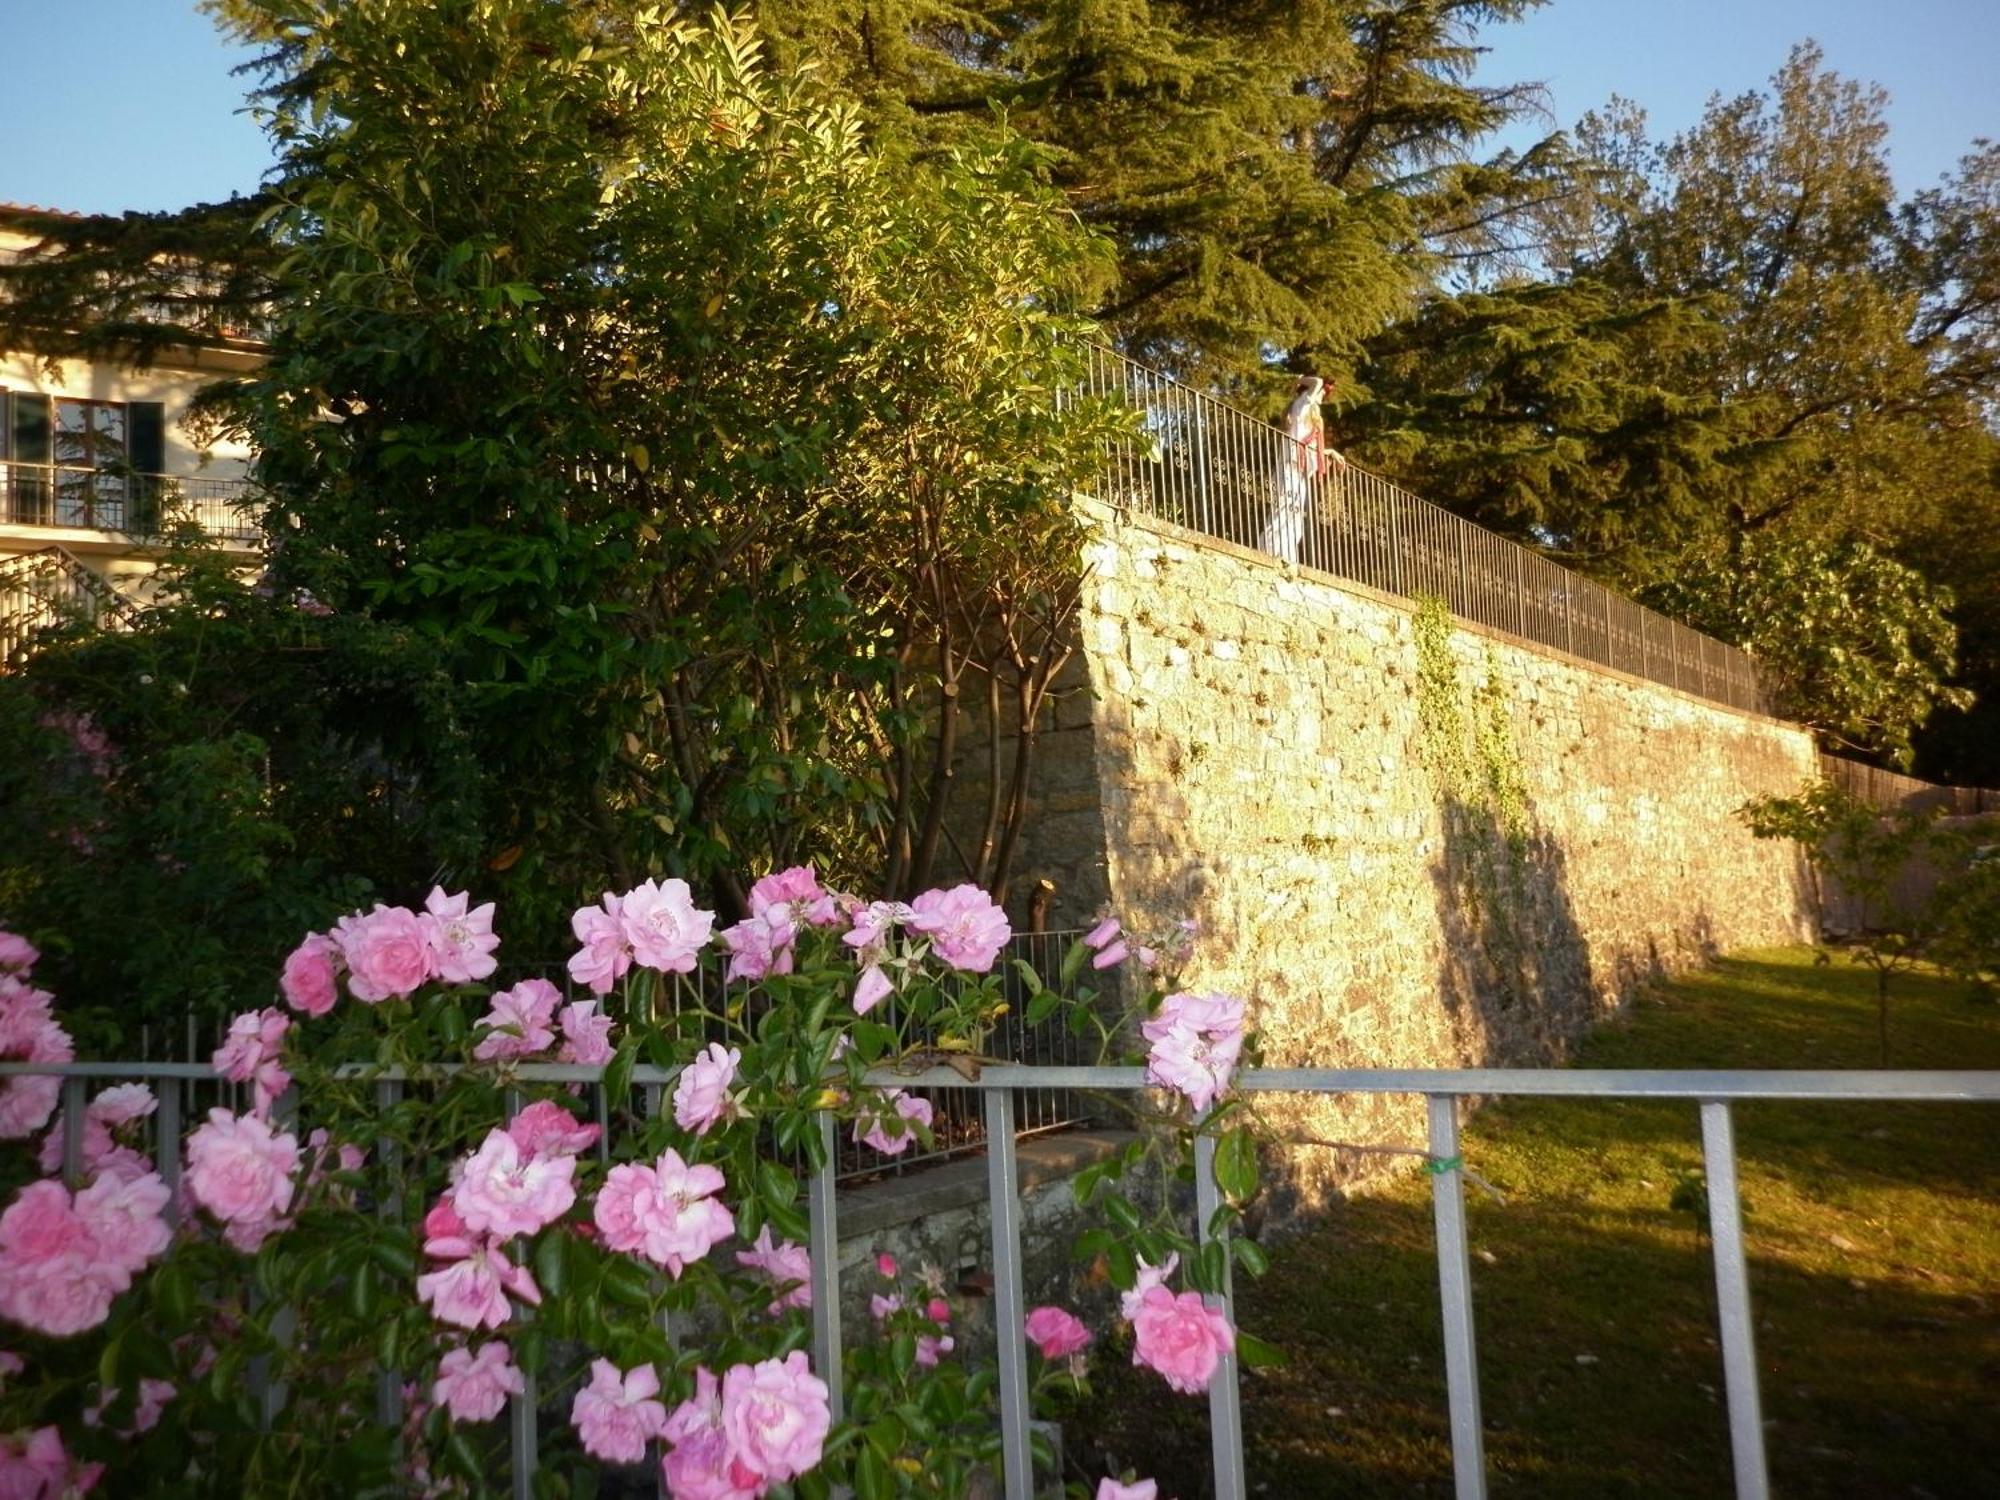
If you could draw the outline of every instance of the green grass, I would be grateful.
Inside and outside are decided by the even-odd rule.
[[[2000,1111],[1987,1105],[1748,1105],[1735,1111],[1773,1492],[1784,1497],[2000,1497]],[[1483,1108],[1466,1129],[1467,1162],[1507,1195],[1504,1206],[1470,1193],[1477,1334],[1494,1493],[1559,1497],[1699,1497],[1731,1493],[1710,1260],[1691,1213],[1669,1208],[1675,1185],[1701,1164],[1696,1107],[1682,1102],[1512,1101]],[[1414,1174],[1337,1205],[1315,1228],[1274,1245],[1272,1273],[1240,1291],[1241,1324],[1287,1347],[1288,1366],[1245,1376],[1245,1424],[1252,1490],[1271,1496],[1448,1496],[1450,1464],[1427,1180]],[[1877,1065],[1871,973],[1843,962],[1817,967],[1809,950],[1752,951],[1657,989],[1582,1047],[1577,1062],[1594,1067],[1869,1067]],[[1145,1458],[1166,1496],[1207,1494],[1205,1408],[1173,1397],[1107,1350],[1102,1391],[1080,1448]],[[2000,1017],[1947,980],[1920,974],[1896,980],[1894,1067],[2000,1068]]]

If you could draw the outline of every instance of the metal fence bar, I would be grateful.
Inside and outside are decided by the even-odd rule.
[[[993,1090],[985,1094],[989,1201],[994,1261],[994,1308],[1001,1418],[1002,1462],[1005,1500],[1033,1500],[1034,1486],[1029,1424],[1031,1419],[1025,1340],[1025,1305],[1014,1123],[1014,1096],[1010,1090]]]
[[[511,1462],[511,1492],[514,1500],[534,1500],[534,1475],[539,1463],[538,1404],[538,1381],[535,1373],[524,1368],[521,1372],[524,1387],[509,1400],[509,1435]],[[523,1107],[522,1095],[517,1087],[510,1086],[503,1091],[504,1120],[510,1125]],[[524,1323],[532,1321],[532,1310],[524,1306],[516,1308],[514,1316]],[[523,1246],[520,1258],[525,1261],[527,1252]]]
[[[1209,1386],[1212,1458],[1215,1500],[1246,1500],[1248,1492],[1245,1472],[1239,1379],[1239,1362],[1233,1350],[1222,1354]],[[1194,1163],[1198,1240],[1205,1245],[1218,1238],[1225,1252],[1222,1291],[1203,1298],[1208,1305],[1220,1309],[1234,1329],[1233,1280],[1229,1264],[1227,1235],[1211,1236],[1211,1221],[1224,1202],[1215,1176],[1216,1137],[1206,1133],[1196,1136]]]
[[[1767,1500],[1769,1492],[1744,1245],[1731,1110],[1727,1101],[1703,1100],[1700,1106],[1701,1123],[1734,1477],[1738,1500]]]
[[[73,1191],[84,1185],[84,1151],[88,1080],[83,1077],[64,1078],[61,1090],[63,1110],[62,1169],[65,1185]]]
[[[812,1172],[808,1186],[809,1243],[812,1314],[813,1362],[821,1379],[827,1384],[833,1422],[843,1420],[842,1347],[839,1304],[840,1289],[836,1208],[836,1141],[833,1115],[823,1111],[817,1116],[821,1153],[820,1163]]]
[[[155,1092],[157,1100],[154,1120],[155,1142],[154,1160],[156,1169],[168,1191],[168,1199],[163,1209],[164,1218],[170,1226],[178,1226],[181,1217],[180,1204],[181,1161],[180,1152],[182,1085],[179,1081],[171,1081]]]
[[[1462,1176],[1457,1167],[1461,1152],[1455,1095],[1430,1095],[1427,1104],[1435,1232],[1444,1341],[1451,1440],[1456,1500],[1485,1500],[1487,1489],[1470,1270]]]

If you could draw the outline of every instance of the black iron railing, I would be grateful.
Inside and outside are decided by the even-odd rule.
[[[204,532],[224,542],[254,544],[262,539],[258,518],[244,507],[250,488],[242,479],[165,475],[0,460],[0,524],[103,531],[139,538],[155,538],[177,520],[193,521]]]

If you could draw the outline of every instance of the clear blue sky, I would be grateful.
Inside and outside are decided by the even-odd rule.
[[[1550,84],[1556,121],[1564,126],[1617,91],[1645,105],[1659,137],[1693,122],[1711,91],[1733,94],[1758,85],[1780,64],[1793,41],[1817,37],[1836,70],[1882,83],[1891,91],[1892,167],[1905,190],[1931,182],[1979,135],[2000,136],[2000,94],[1993,77],[2000,54],[2000,0],[1555,0],[1526,22],[1487,33],[1494,52],[1482,73],[1496,80],[1538,77]],[[0,199],[86,211],[170,208],[253,188],[269,160],[260,134],[241,110],[243,83],[230,74],[243,55],[227,49],[190,0],[0,0],[9,55],[0,92]]]

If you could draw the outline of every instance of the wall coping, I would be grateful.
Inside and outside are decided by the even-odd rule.
[[[865,1238],[925,1217],[987,1203],[988,1161],[984,1154],[958,1159],[839,1191],[836,1209],[837,1238],[843,1242]],[[1016,1145],[1018,1186],[1024,1197],[1029,1190],[1068,1179],[1086,1167],[1114,1156],[1135,1138],[1131,1132],[1110,1130],[1066,1130],[1019,1138]]]
[[[1249,547],[1168,521],[1152,514],[1118,506],[1084,493],[1073,498],[1085,516],[1129,529],[1149,532],[1163,540],[1199,547],[1289,577],[1297,577],[1412,616],[1419,607],[1415,600],[1294,562],[1285,561]],[[1455,628],[1622,683],[1665,694],[1716,712],[1811,737],[1812,732],[1803,725],[1728,704],[1597,662],[1454,613],[1452,619]]]

